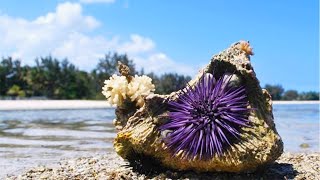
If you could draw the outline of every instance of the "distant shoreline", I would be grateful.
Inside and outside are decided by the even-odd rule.
[[[273,101],[273,104],[320,104],[320,101]]]
[[[110,108],[114,107],[110,105],[106,102],[108,101],[100,100],[0,100],[0,110],[4,111],[5,110],[45,110],[66,109],[96,109]],[[320,104],[320,101],[273,101],[273,104]]]
[[[107,101],[97,100],[0,100],[0,110],[46,110],[67,109],[96,109],[111,108],[114,106],[109,105]]]

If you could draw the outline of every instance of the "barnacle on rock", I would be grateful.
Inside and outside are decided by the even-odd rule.
[[[142,107],[144,104],[144,97],[154,92],[155,91],[155,87],[152,83],[152,79],[150,77],[143,75],[144,76],[139,76],[135,75],[135,76],[130,82],[128,85],[128,94],[131,100],[132,101],[136,101],[137,106]]]
[[[128,90],[128,82],[125,76],[118,76],[114,74],[109,80],[105,80],[103,89],[102,93],[107,99],[110,104],[120,106],[122,105],[124,99],[126,99],[126,95]]]
[[[121,76],[115,75],[117,74],[112,75],[109,80],[105,80],[103,89],[102,93],[107,99],[109,103],[113,105],[122,106],[124,100],[128,98],[130,102],[135,102],[135,103],[138,107],[142,107],[144,104],[144,97],[154,92],[155,91],[155,87],[152,83],[152,79],[149,77],[145,75],[140,76],[136,75],[134,77],[130,75],[130,71],[128,66],[125,65],[120,62],[118,67],[120,72]]]
[[[236,45],[237,48],[244,51],[247,55],[254,55],[253,50],[254,49],[250,46],[249,41],[240,41],[239,44]]]

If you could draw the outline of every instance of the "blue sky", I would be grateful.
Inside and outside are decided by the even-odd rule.
[[[281,84],[286,90],[293,89],[300,91],[319,91],[319,4],[317,0],[301,1],[296,0],[278,1],[176,1],[128,0],[98,0],[58,1],[28,0],[30,1],[9,0],[11,1],[0,1],[0,52],[0,56],[11,56],[22,59],[24,64],[32,64],[35,57],[40,56],[52,55],[59,58],[67,57],[74,63],[82,69],[89,70],[93,68],[99,58],[109,51],[115,51],[128,54],[135,61],[138,68],[144,67],[145,71],[154,71],[160,74],[166,72],[174,72],[193,75],[206,64],[212,55],[226,48],[231,44],[239,40],[249,40],[254,49],[255,54],[251,60],[262,86],[266,84]]]

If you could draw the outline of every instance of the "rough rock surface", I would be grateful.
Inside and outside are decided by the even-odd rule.
[[[165,135],[159,131],[159,127],[168,120],[167,102],[176,99],[177,93],[174,92],[169,95],[150,95],[146,97],[144,106],[139,109],[127,109],[123,107],[119,107],[117,111],[117,117],[115,124],[123,126],[118,127],[119,131],[115,140],[114,146],[117,153],[122,157],[131,161],[135,161],[141,158],[147,158],[155,163],[168,168],[179,170],[191,170],[199,172],[217,171],[230,172],[250,172],[254,171],[258,168],[265,166],[275,161],[283,153],[283,144],[281,139],[277,132],[273,121],[272,106],[272,102],[270,96],[266,90],[261,89],[257,78],[250,62],[250,57],[252,50],[247,42],[240,41],[234,44],[229,48],[212,57],[208,65],[203,69],[199,73],[189,84],[193,87],[204,73],[213,73],[216,78],[220,77],[225,73],[229,73],[235,75],[231,82],[232,83],[244,85],[249,103],[249,108],[256,108],[248,115],[253,127],[248,127],[242,128],[241,140],[235,143],[224,152],[222,156],[215,156],[209,160],[194,159],[192,160],[183,159],[177,155],[173,156],[169,149],[165,145],[162,140]],[[134,115],[128,117],[127,112]]]
[[[295,179],[299,180],[314,179],[320,179],[320,153],[299,154],[285,153],[275,162],[253,173],[224,173],[220,172],[212,173],[197,173],[190,171],[177,172],[159,167],[153,167],[148,164],[143,164],[139,161],[133,162],[130,165],[115,153],[111,152],[104,155],[97,155],[93,157],[83,157],[75,159],[71,159],[60,162],[58,166],[39,166],[31,169],[20,175],[14,176],[9,176],[4,179],[13,180],[50,179],[54,180],[83,179],[91,180],[92,179],[111,180],[129,179],[127,180],[163,179],[206,180],[223,180],[227,179],[242,180],[271,179],[280,180]]]

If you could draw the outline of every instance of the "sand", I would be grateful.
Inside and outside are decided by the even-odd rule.
[[[0,110],[40,110],[61,109],[91,109],[104,108],[108,108],[112,107],[106,102],[108,101],[87,100],[0,100]]]
[[[9,175],[5,178],[9,180],[22,179],[101,179],[181,179],[191,179],[195,180],[200,179],[213,179],[217,180],[224,179],[236,179],[240,180],[261,179],[320,179],[320,153],[299,154],[285,153],[274,163],[266,167],[260,169],[252,173],[209,173],[197,173],[190,171],[179,172],[163,168],[157,165],[149,164],[144,164],[140,162],[129,163],[117,156],[115,152],[110,152],[103,155],[99,155],[92,157],[83,157],[61,161],[59,164],[50,166],[40,166],[32,168],[21,174],[15,175]]]
[[[106,102],[108,101],[99,100],[101,101],[95,100],[0,100],[0,110],[40,110],[61,109],[85,109],[104,108],[108,108],[112,107]],[[275,101],[272,103],[277,104],[320,104],[320,101]]]

